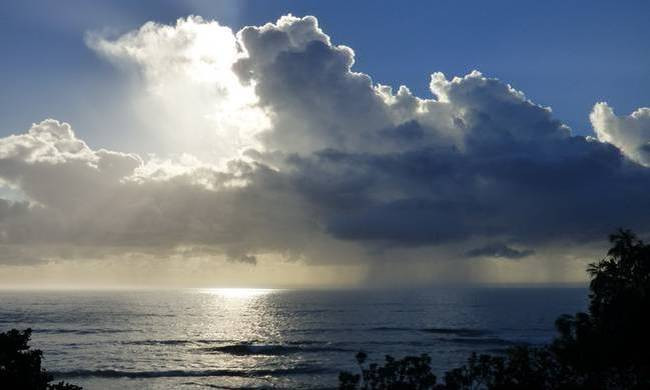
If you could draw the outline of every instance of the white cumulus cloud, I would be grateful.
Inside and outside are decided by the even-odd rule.
[[[610,143],[618,147],[628,157],[637,162],[646,166],[650,166],[650,108],[646,107],[640,108],[629,115],[625,116],[617,116],[612,108],[605,102],[596,103],[590,115],[590,120],[599,140]]]
[[[150,22],[135,30],[113,40],[93,33],[87,36],[88,45],[100,54],[138,78],[131,100],[141,119],[140,127],[145,127],[162,145],[162,151],[173,154],[192,153],[210,161],[222,163],[240,155],[241,151],[254,146],[260,147],[254,136],[268,126],[268,119],[264,111],[255,104],[257,100],[251,86],[242,85],[231,69],[233,64],[242,54],[234,34],[230,28],[219,25],[216,21],[206,21],[196,15],[178,20],[175,26],[163,25]]]

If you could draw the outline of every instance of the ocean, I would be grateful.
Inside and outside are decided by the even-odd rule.
[[[87,389],[210,389],[271,388],[304,389],[336,388],[339,370],[356,370],[355,353],[362,349],[374,360],[382,360],[385,354],[396,356],[425,353],[431,356],[434,371],[440,379],[446,370],[461,365],[472,351],[498,353],[516,343],[543,344],[554,337],[554,321],[559,314],[586,310],[588,289],[581,287],[474,287],[470,288],[447,287],[409,290],[315,290],[215,289],[111,291],[0,291],[0,330],[32,327],[32,347],[43,350],[45,367],[59,379],[80,385]]]

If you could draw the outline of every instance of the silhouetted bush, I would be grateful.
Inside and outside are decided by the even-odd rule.
[[[430,389],[436,384],[436,378],[431,371],[430,364],[431,360],[429,356],[425,354],[418,357],[407,357],[397,360],[387,355],[385,358],[385,363],[382,367],[374,363],[366,367],[365,363],[367,356],[364,352],[360,352],[355,355],[360,368],[361,374],[353,374],[346,372],[341,372],[339,376],[340,389],[350,390],[357,389]]]
[[[553,389],[576,389],[583,388],[571,368],[563,365],[558,361],[552,351],[546,347],[538,348],[521,346],[510,348],[504,356],[496,356],[484,354],[478,355],[474,352],[464,366],[451,370],[445,374],[445,384],[439,388],[449,390],[482,389],[528,389],[532,390]]]
[[[556,324],[559,334],[550,347],[561,363],[574,369],[584,384],[589,387],[622,388],[650,388],[650,245],[645,244],[629,230],[621,230],[609,237],[613,245],[605,258],[598,262],[590,264],[587,270],[591,277],[589,312],[571,316],[565,315],[558,318]]]
[[[465,365],[447,372],[444,377],[446,383],[436,385],[435,375],[431,374],[428,356],[406,357],[398,361],[388,355],[384,366],[371,365],[364,369],[365,354],[361,354],[361,376],[345,372],[339,375],[340,389],[389,390],[404,390],[446,389],[450,390],[487,389],[495,390],[518,389],[544,390],[551,389],[650,389],[650,245],[646,245],[629,230],[621,230],[610,236],[612,247],[601,261],[590,264],[587,270],[590,276],[589,312],[560,316],[556,321],[556,328],[559,334],[550,345],[542,347],[511,347],[504,356],[483,355],[472,354]],[[395,376],[395,364],[399,367],[415,365],[415,370],[402,370]]]
[[[50,383],[53,379],[51,375],[41,367],[42,351],[31,349],[29,345],[29,341],[31,336],[31,329],[27,329],[23,331],[14,329],[0,334],[0,388],[4,389],[37,390],[81,390],[82,388],[78,386],[62,382],[54,384]]]

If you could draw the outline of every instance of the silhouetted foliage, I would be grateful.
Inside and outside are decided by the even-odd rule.
[[[574,316],[563,315],[555,322],[560,335],[550,346],[559,361],[575,369],[585,385],[593,387],[630,388],[650,388],[650,245],[646,245],[629,230],[621,230],[609,237],[613,245],[605,258],[598,262],[589,265],[588,272],[591,278],[589,299],[590,297],[589,313],[578,313]]]
[[[385,363],[382,367],[375,363],[365,366],[367,355],[363,352],[359,352],[356,357],[362,375],[343,372],[339,374],[340,389],[352,390],[352,389],[375,390],[383,389],[390,390],[422,390],[433,389],[436,383],[436,377],[431,371],[430,363],[431,359],[428,355],[424,354],[418,357],[408,356],[402,359],[395,359],[390,356],[385,356]]]
[[[483,355],[472,354],[465,365],[447,372],[444,377],[445,384],[435,385],[435,376],[431,373],[428,356],[416,357],[406,357],[400,360],[387,356],[385,366],[370,365],[369,369],[362,366],[366,358],[364,353],[360,362],[362,375],[355,375],[344,372],[339,375],[340,389],[370,389],[374,390],[393,389],[444,389],[453,390],[486,389],[496,390],[517,389],[545,390],[550,389],[650,389],[650,245],[646,245],[629,230],[620,230],[609,238],[613,245],[605,258],[598,262],[590,264],[587,270],[590,276],[589,312],[560,316],[556,321],[556,328],[559,334],[550,345],[542,347],[516,347],[509,349],[504,356]],[[418,376],[408,376],[409,380],[393,381],[396,361],[401,367],[416,361],[417,373],[427,373],[421,381]]]
[[[41,367],[42,351],[31,349],[29,345],[29,341],[31,336],[31,329],[27,329],[23,331],[14,329],[0,334],[0,388],[7,389],[36,390],[81,390],[81,387],[63,382],[52,384],[52,377],[46,370]]]
[[[445,385],[440,388],[450,390],[483,389],[528,389],[532,390],[553,389],[576,389],[583,388],[575,380],[575,374],[571,368],[563,365],[558,361],[553,353],[547,347],[535,348],[524,346],[509,348],[505,356],[497,356],[473,353],[464,366],[451,370],[445,374]]]

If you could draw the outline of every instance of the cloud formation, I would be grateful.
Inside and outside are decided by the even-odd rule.
[[[480,248],[476,248],[469,251],[466,254],[467,257],[490,257],[512,259],[520,259],[531,255],[535,253],[534,250],[527,249],[519,250],[509,247],[501,243],[495,243]]]
[[[0,140],[0,177],[4,183],[20,189],[27,200],[20,202],[3,201],[0,211],[0,238],[2,244],[24,246],[25,250],[37,252],[42,249],[55,258],[53,247],[62,247],[62,253],[87,255],[87,247],[101,255],[104,250],[110,253],[144,252],[163,255],[183,253],[193,255],[221,253],[234,259],[254,260],[246,251],[260,249],[286,238],[269,239],[277,228],[296,217],[289,209],[280,215],[271,210],[260,209],[274,203],[278,205],[293,194],[287,191],[278,194],[273,189],[275,179],[268,176],[266,169],[255,169],[251,164],[232,162],[227,171],[217,171],[214,167],[200,164],[194,160],[177,162],[153,160],[145,162],[135,155],[102,150],[93,150],[76,137],[68,124],[47,120],[33,126],[24,134],[12,136]]]
[[[331,42],[314,17],[283,16],[276,23],[247,27],[235,34],[214,22],[190,16],[171,27],[150,23],[115,40],[97,37],[90,39],[91,46],[111,60],[135,66],[153,95],[159,96],[164,117],[200,117],[214,109],[214,122],[200,121],[201,132],[219,134],[215,141],[232,142],[219,150],[219,163],[207,161],[191,147],[181,157],[143,156],[90,148],[65,124],[50,119],[35,125],[25,133],[0,139],[0,181],[23,194],[23,201],[0,200],[0,245],[28,252],[27,259],[88,256],[89,248],[107,257],[136,252],[167,256],[218,256],[253,264],[260,256],[271,255],[317,263],[385,263],[473,257],[528,259],[550,247],[593,244],[620,225],[647,233],[650,180],[648,145],[650,109],[643,107],[628,117],[618,118],[604,102],[596,105],[591,117],[598,139],[572,135],[570,129],[553,116],[551,109],[531,102],[521,91],[477,71],[450,79],[438,72],[430,77],[431,98],[416,97],[405,85],[396,89],[375,83],[369,75],[354,71],[354,50]],[[195,135],[184,127],[176,130],[188,139]],[[15,255],[7,255],[0,262],[16,264]],[[177,126],[200,123],[190,120],[173,122]]]
[[[606,102],[600,102],[595,105],[590,115],[590,119],[593,127],[599,140],[610,143],[616,146],[627,156],[631,159],[647,167],[650,166],[650,108],[645,107],[638,109],[629,115],[622,117],[616,116],[613,109]]]
[[[177,154],[190,153],[212,163],[223,163],[230,159],[238,157],[243,149],[259,146],[254,135],[268,126],[268,119],[263,110],[256,106],[257,99],[250,86],[242,85],[231,69],[234,62],[242,55],[236,38],[231,29],[213,21],[206,21],[196,15],[178,20],[174,26],[163,25],[151,22],[145,24],[140,28],[112,40],[97,34],[87,34],[86,40],[89,46],[100,55],[118,66],[131,76],[134,86],[129,105],[141,119],[136,128],[149,134],[149,142],[156,145],[156,150]]]

